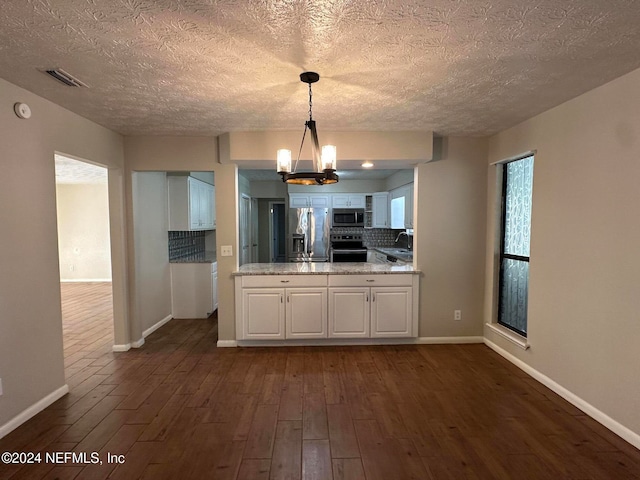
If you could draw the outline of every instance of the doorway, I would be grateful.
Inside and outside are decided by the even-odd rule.
[[[88,365],[88,354],[94,362],[96,350],[110,356],[114,342],[114,325],[113,304],[107,168],[55,153],[56,198],[59,264],[65,371],[67,379]]]
[[[285,215],[285,203],[270,201],[269,204],[269,241],[270,261],[274,263],[283,263],[286,259],[286,253],[285,230],[286,226]]]

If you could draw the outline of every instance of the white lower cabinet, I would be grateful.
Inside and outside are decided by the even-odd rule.
[[[256,339],[260,340],[269,339],[285,339],[285,333],[284,327],[285,319],[285,315],[284,298],[285,290],[282,288],[253,288],[242,290],[242,321],[244,336],[245,339]]]
[[[370,331],[370,289],[362,287],[329,288],[329,338],[368,338]]]
[[[408,274],[383,274],[347,275],[261,275],[236,277],[237,340],[268,340],[390,338],[417,337],[417,297],[414,293],[418,285],[417,275]]]
[[[236,277],[236,298],[241,297],[240,305],[236,306],[241,323],[236,323],[239,329],[237,333],[238,339],[255,340],[313,339],[327,337],[327,275],[265,275]]]
[[[412,316],[412,287],[377,287],[371,289],[371,337],[379,337],[383,338],[394,337],[408,337],[412,336],[412,326],[411,322]]]
[[[329,289],[329,337],[362,338],[369,338],[410,337],[415,336],[412,327],[412,286],[402,287],[341,287]]]
[[[327,288],[293,288],[285,291],[286,296],[285,335],[287,339],[292,339],[327,338]]]

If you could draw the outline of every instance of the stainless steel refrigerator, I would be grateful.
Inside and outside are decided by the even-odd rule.
[[[289,211],[289,217],[287,249],[287,260],[290,262],[329,262],[330,235],[330,226],[327,208],[291,208]]]

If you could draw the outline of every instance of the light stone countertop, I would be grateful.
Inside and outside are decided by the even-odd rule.
[[[299,263],[254,263],[242,265],[239,269],[232,273],[235,276],[252,275],[280,275],[303,274],[317,275],[334,274],[348,275],[353,274],[417,274],[421,272],[410,265],[379,264],[371,263],[340,263],[318,262],[301,262]]]

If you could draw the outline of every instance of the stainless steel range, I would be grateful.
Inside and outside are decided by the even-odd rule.
[[[367,262],[367,249],[362,242],[362,234],[331,234],[330,238],[331,244],[330,262]]]

